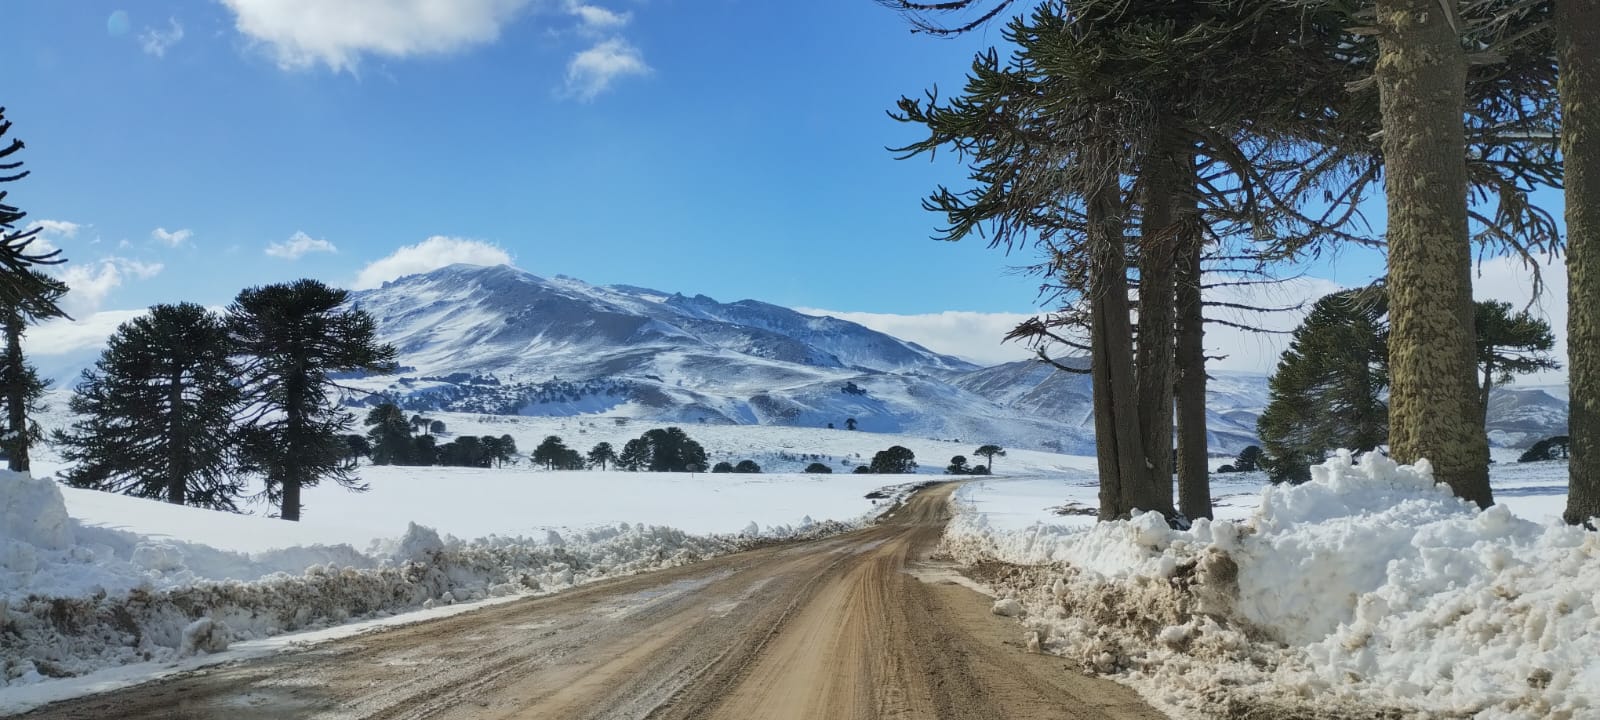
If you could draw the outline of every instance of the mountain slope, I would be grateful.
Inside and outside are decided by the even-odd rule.
[[[602,414],[686,423],[771,424],[842,428],[853,418],[861,429],[1083,452],[1092,447],[1089,434],[1076,424],[998,403],[941,379],[979,370],[977,366],[844,320],[805,315],[786,308],[750,300],[731,303],[628,286],[597,287],[566,277],[544,279],[514,268],[456,265],[401,279],[355,295],[352,302],[375,316],[381,337],[396,346],[405,369],[398,375],[348,381],[351,386],[397,399],[408,408],[528,415]],[[345,398],[351,405],[375,402],[377,397],[355,392]]]

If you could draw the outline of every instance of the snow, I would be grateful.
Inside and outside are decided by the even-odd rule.
[[[1458,714],[1486,718],[1584,717],[1600,710],[1600,535],[1562,525],[1551,513],[1564,498],[1564,465],[1496,463],[1492,477],[1502,504],[1481,512],[1434,483],[1427,463],[1402,467],[1377,454],[1353,462],[1346,453],[1315,469],[1312,482],[1299,486],[1258,487],[1252,510],[1220,512],[1217,521],[1197,521],[1191,531],[1173,531],[1154,513],[1112,523],[1060,522],[1042,505],[1049,479],[989,480],[964,487],[953,500],[959,510],[944,539],[944,549],[961,562],[995,559],[1029,567],[994,591],[1021,604],[1026,623],[1045,649],[1077,661],[1088,670],[1114,673],[1178,716],[1198,715],[1222,702],[1372,713],[1382,707],[1404,714]],[[1080,479],[1055,480],[1055,497],[1093,503]]]
[[[12,690],[105,672],[116,665],[144,664],[145,674],[111,673],[119,682],[158,675],[197,654],[223,653],[230,645],[385,616],[503,597],[554,592],[598,579],[672,566],[739,549],[751,538],[815,536],[849,529],[903,495],[904,487],[871,501],[868,492],[915,481],[915,477],[782,474],[763,475],[540,471],[525,466],[501,469],[361,467],[360,474],[373,490],[355,494],[331,484],[306,491],[307,519],[299,523],[190,508],[106,493],[60,487],[48,478],[0,472],[0,623],[7,640],[0,652],[0,713],[27,707]],[[60,691],[38,691],[20,696],[59,700]],[[53,465],[47,451],[38,466]],[[84,692],[102,686],[82,682]]]

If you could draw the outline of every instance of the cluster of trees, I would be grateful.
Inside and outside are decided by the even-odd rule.
[[[1005,451],[1001,447],[991,444],[985,444],[976,449],[972,454],[987,458],[988,465],[981,464],[974,466],[969,466],[967,457],[963,455],[956,455],[952,457],[950,463],[945,469],[946,474],[957,475],[989,475],[993,466],[993,458],[997,456],[1005,456]]]
[[[1022,324],[1010,336],[1035,341],[1042,361],[1055,363],[1047,349],[1064,346],[1088,355],[1094,398],[1102,519],[1124,517],[1137,508],[1193,518],[1211,515],[1206,452],[1204,328],[1209,291],[1221,285],[1260,282],[1264,271],[1351,243],[1381,243],[1387,250],[1387,443],[1397,461],[1431,460],[1438,480],[1481,507],[1491,504],[1470,270],[1474,248],[1529,257],[1562,244],[1559,222],[1530,198],[1536,187],[1564,187],[1572,406],[1569,522],[1587,522],[1600,508],[1600,312],[1600,46],[1600,6],[1590,0],[1391,0],[1177,3],[1160,0],[955,0],[937,3],[885,0],[930,35],[951,35],[978,29],[1010,8],[1032,8],[1007,23],[1002,34],[1013,50],[979,52],[961,93],[901,99],[896,116],[927,134],[900,149],[905,157],[946,150],[968,165],[970,188],[936,188],[924,205],[943,216],[942,240],[984,235],[996,246],[1035,245],[1042,253],[1037,268],[1059,292],[1060,312]],[[1382,182],[1387,209],[1383,238],[1372,237],[1358,208]]]
[[[852,472],[856,474],[906,474],[915,473],[918,466],[915,460],[914,452],[902,446],[894,445],[875,454],[869,464],[858,466]]]
[[[1302,482],[1309,479],[1309,467],[1323,462],[1329,451],[1341,447],[1365,453],[1389,444],[1390,410],[1383,397],[1391,378],[1388,288],[1381,283],[1320,298],[1294,334],[1269,383],[1269,402],[1258,421],[1258,433],[1266,450],[1259,462],[1275,482]],[[1550,354],[1555,339],[1548,323],[1525,310],[1514,311],[1509,303],[1483,300],[1474,304],[1475,401],[1472,409],[1477,428],[1482,431],[1492,388],[1510,382],[1515,376],[1559,367]]]
[[[370,428],[365,436],[346,436],[352,455],[370,457],[375,465],[426,466],[502,467],[517,454],[515,440],[508,434],[500,436],[461,436],[440,446],[434,436],[445,431],[444,423],[414,415],[408,420],[402,410],[392,402],[383,402],[372,408],[364,420]],[[413,435],[415,430],[423,430],[425,434]]]
[[[1249,445],[1240,451],[1232,464],[1224,464],[1218,468],[1217,472],[1222,474],[1231,473],[1255,472],[1261,469],[1264,453],[1261,447],[1257,445]]]
[[[335,374],[356,371],[381,372],[393,367],[394,348],[377,342],[375,323],[364,311],[347,307],[348,292],[309,280],[245,289],[221,315],[196,304],[155,305],[147,314],[119,326],[96,365],[85,371],[69,404],[79,419],[53,437],[72,467],[62,475],[66,484],[223,510],[237,510],[251,477],[264,481],[264,497],[286,521],[300,519],[302,490],[330,480],[353,490],[365,489],[356,476],[347,435],[355,419],[329,399]]]
[[[726,461],[721,461],[717,463],[712,467],[711,472],[720,473],[758,474],[762,472],[760,465],[749,459],[742,459],[736,464],[730,463]]]
[[[560,436],[547,436],[530,456],[534,462],[552,470],[580,470],[586,467],[604,470],[610,467],[630,471],[669,472],[701,472],[707,470],[707,454],[702,446],[691,438],[679,427],[668,427],[649,430],[639,437],[628,441],[619,452],[608,442],[599,442],[585,454],[568,447]],[[760,472],[760,468],[750,461],[742,461],[740,467],[748,462],[752,470],[721,470],[717,471]]]

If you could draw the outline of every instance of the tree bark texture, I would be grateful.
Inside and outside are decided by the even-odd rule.
[[[1145,507],[1140,509],[1172,511],[1173,463],[1175,284],[1177,190],[1181,187],[1171,143],[1161,142],[1142,170],[1143,194],[1143,212],[1138,250],[1139,298],[1136,368],[1140,430],[1152,480],[1165,498],[1164,507]]]
[[[1448,485],[1456,495],[1485,507],[1493,503],[1488,480],[1488,445],[1477,402],[1470,243],[1467,222],[1467,185],[1463,112],[1467,63],[1458,35],[1444,9],[1455,10],[1456,0],[1377,0],[1380,56],[1376,71],[1380,93],[1388,216],[1391,386],[1390,441],[1392,455],[1401,462],[1431,461],[1436,479]]]
[[[1177,321],[1175,398],[1178,431],[1177,446],[1178,510],[1189,519],[1212,518],[1212,510],[1209,480],[1206,405],[1207,378],[1205,366],[1201,263],[1204,240],[1199,222],[1196,199],[1192,189],[1196,181],[1192,156],[1183,159],[1186,190],[1180,200],[1175,288]]]
[[[1128,516],[1133,509],[1156,509],[1150,471],[1144,460],[1144,444],[1140,434],[1133,362],[1134,357],[1122,223],[1119,215],[1120,195],[1114,176],[1088,196],[1087,204],[1092,272],[1089,301],[1091,310],[1091,374],[1094,400],[1097,456],[1100,478],[1100,520],[1111,520]]]
[[[1569,445],[1569,496],[1564,518],[1570,524],[1591,523],[1600,515],[1600,0],[1556,0],[1560,98],[1562,114],[1561,147],[1565,161],[1568,291],[1568,364],[1570,391]]]

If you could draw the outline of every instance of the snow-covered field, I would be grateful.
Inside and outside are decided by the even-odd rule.
[[[1093,509],[1095,487],[1078,479],[995,479],[967,485],[955,497],[958,512],[947,532],[943,548],[961,562],[997,560],[1030,567],[991,580],[1000,596],[1017,601],[1040,645],[1097,672],[1114,673],[1178,716],[1209,717],[1236,703],[1368,712],[1383,706],[1405,714],[1495,718],[1600,717],[1600,537],[1559,523],[1566,483],[1564,463],[1496,463],[1491,474],[1500,505],[1481,513],[1433,484],[1428,471],[1370,457],[1352,466],[1347,458],[1330,460],[1306,486],[1262,488],[1247,476],[1219,476],[1217,519],[1184,532],[1169,530],[1156,515],[1097,525],[1088,517],[1055,515],[1063,498]]]
[[[372,489],[358,494],[330,484],[306,491],[304,521],[292,524],[259,514],[234,515],[58,486],[47,478],[61,463],[42,447],[35,465],[39,478],[0,473],[0,630],[7,639],[0,657],[0,713],[95,686],[98,677],[148,678],[240,641],[260,646],[265,638],[457,603],[555,591],[595,579],[671,566],[740,548],[749,539],[824,534],[861,524],[894,498],[867,499],[870,492],[915,478],[850,474],[848,470],[894,443],[944,463],[977,444],[855,432],[771,427],[688,427],[716,460],[749,458],[781,473],[742,475],[539,470],[524,459],[503,469],[362,467],[359,475]],[[655,425],[584,419],[495,417],[441,413],[450,434],[512,435],[525,452],[551,433],[584,450],[602,440],[620,445]],[[1035,473],[1071,469],[1086,459],[1017,451],[996,463]],[[811,475],[794,472],[815,459],[837,466],[839,473]],[[145,671],[105,669],[140,662]]]

